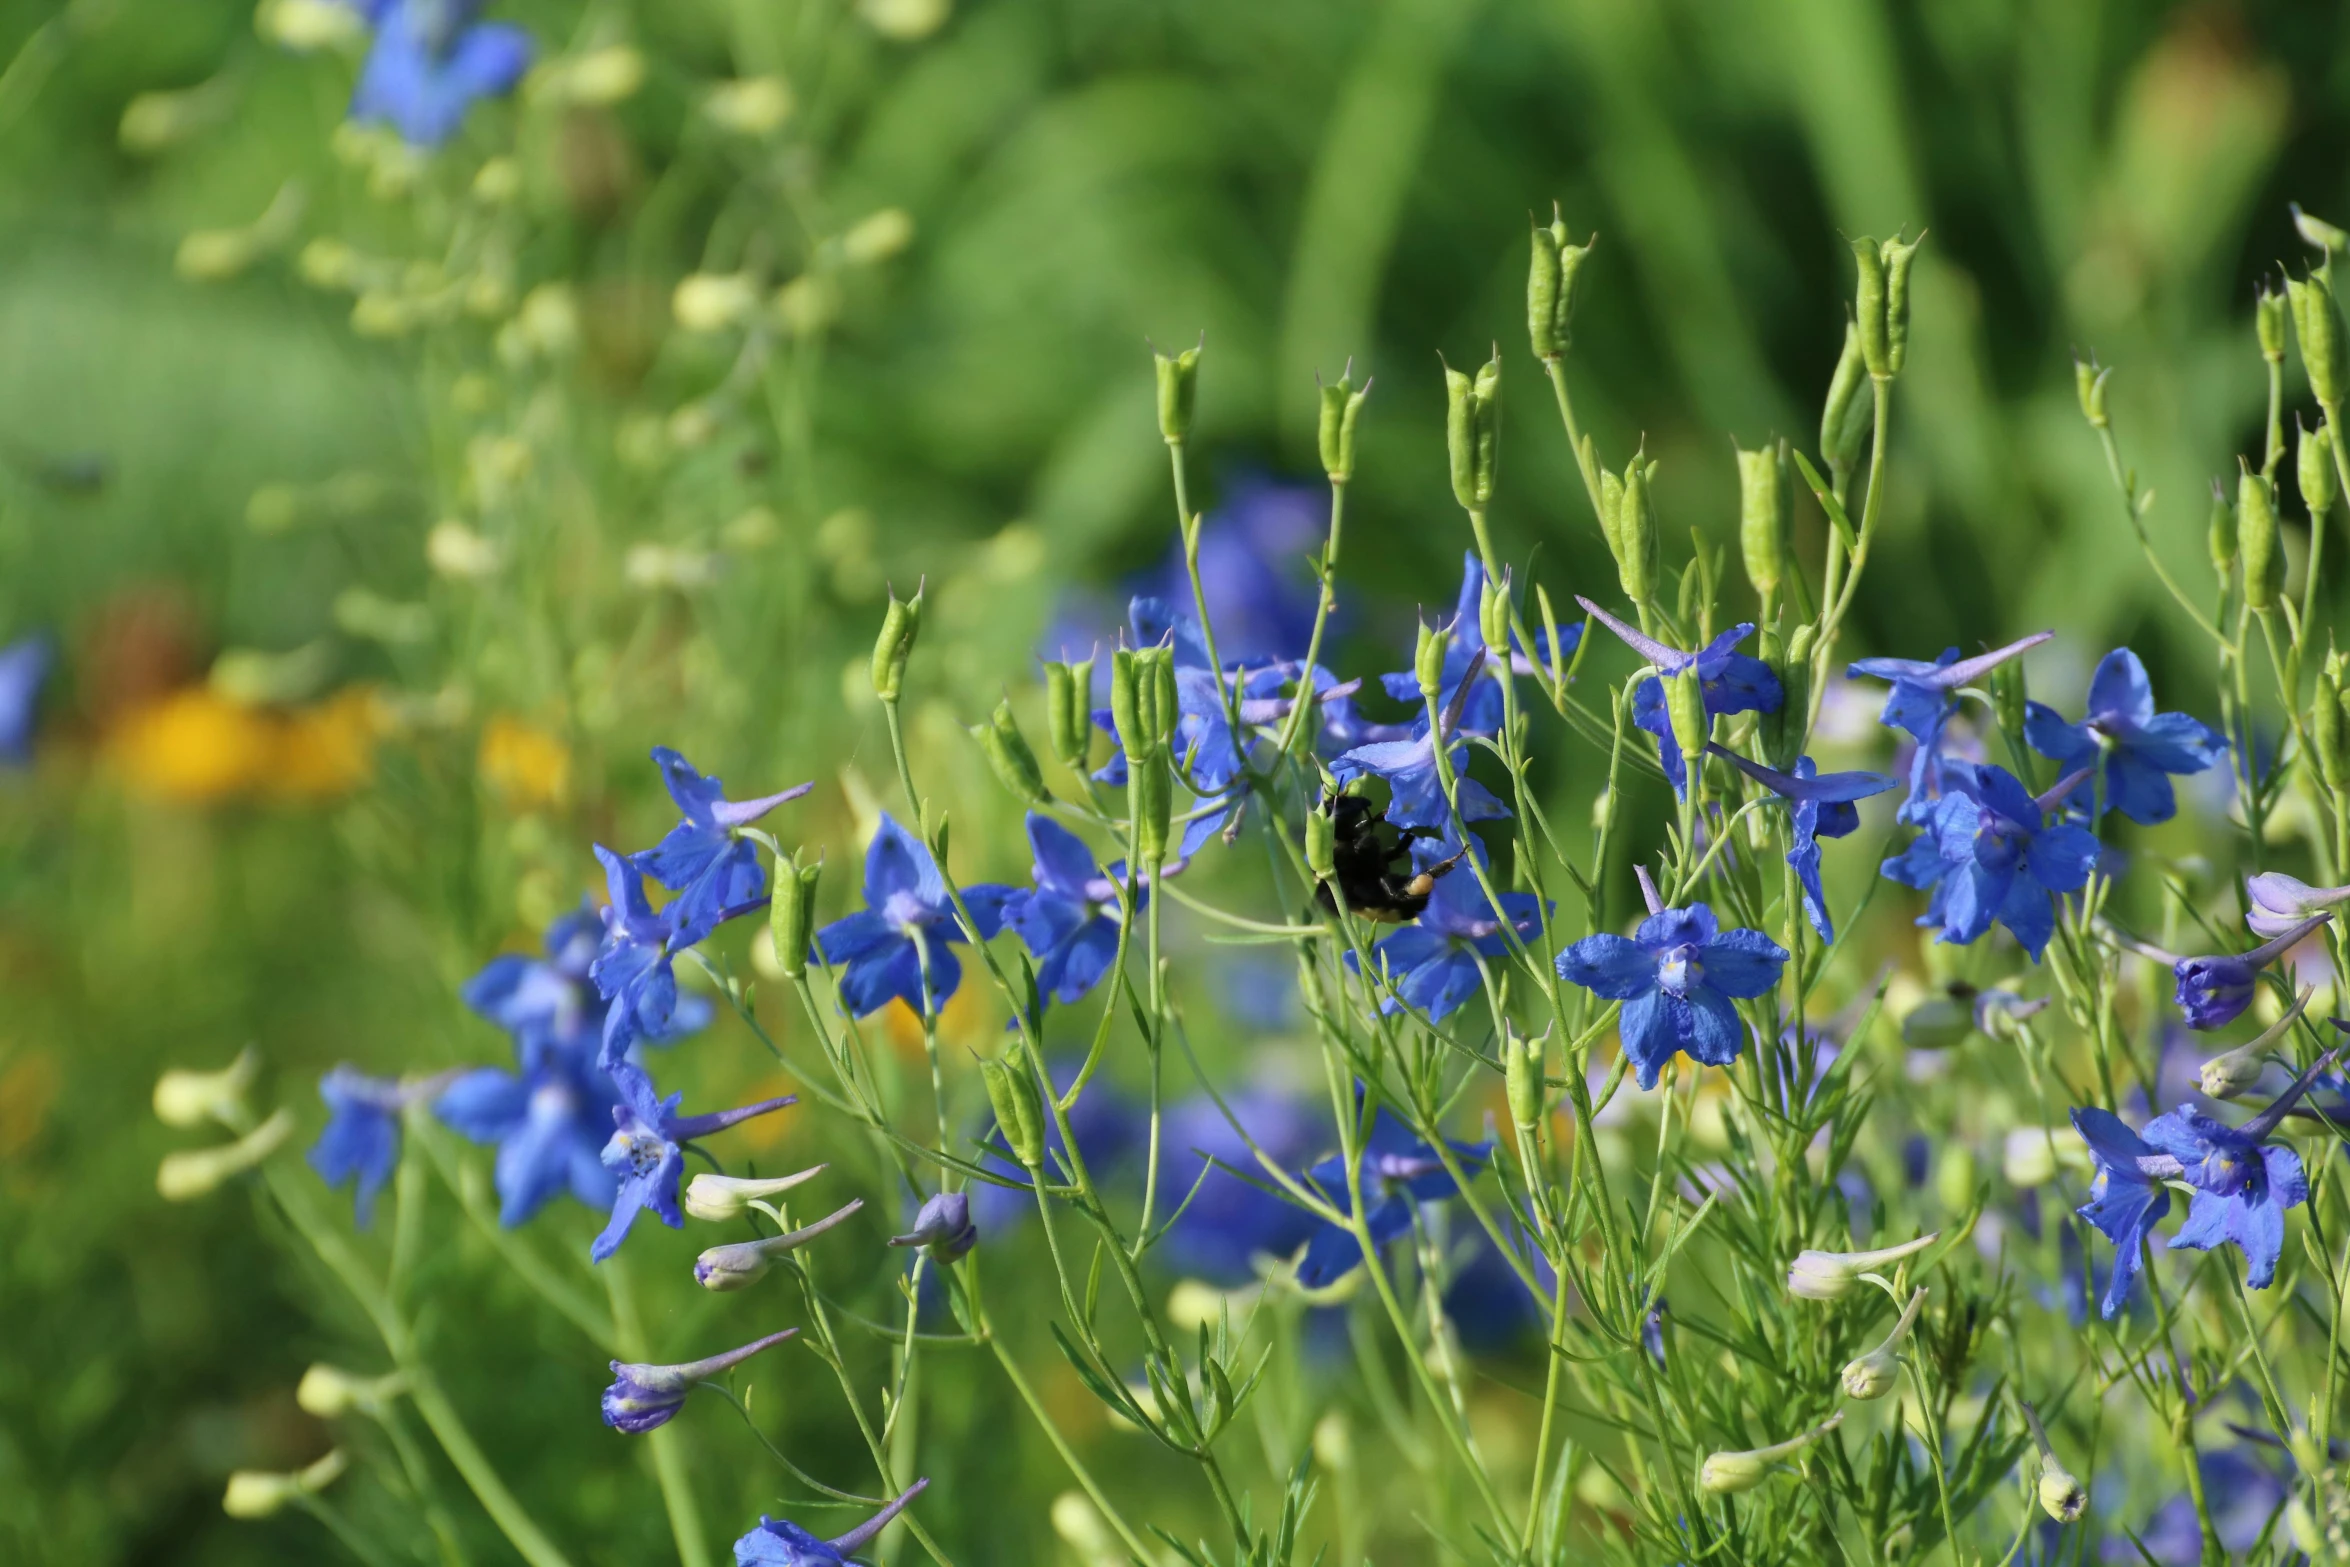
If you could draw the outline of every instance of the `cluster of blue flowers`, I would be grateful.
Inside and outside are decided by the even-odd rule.
[[[534,58],[531,37],[517,25],[479,21],[480,0],[348,0],[374,31],[374,40],[354,92],[350,114],[361,123],[386,123],[411,145],[436,146],[455,136],[476,101],[505,95],[519,83]]]

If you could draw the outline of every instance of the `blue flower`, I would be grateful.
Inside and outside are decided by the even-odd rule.
[[[782,1096],[735,1109],[694,1116],[676,1114],[682,1095],[659,1098],[649,1077],[634,1062],[623,1061],[611,1070],[621,1098],[611,1113],[615,1129],[600,1153],[601,1161],[618,1179],[609,1223],[590,1248],[592,1259],[600,1263],[619,1248],[639,1211],[651,1209],[671,1228],[683,1227],[677,1196],[685,1143],[795,1103],[795,1096]]]
[[[609,1362],[615,1381],[602,1395],[601,1406],[604,1423],[625,1434],[642,1434],[667,1423],[677,1413],[694,1387],[739,1365],[761,1351],[796,1336],[797,1328],[787,1328],[727,1352],[693,1362],[669,1365]]]
[[[2258,972],[2325,923],[2332,916],[2321,911],[2291,926],[2243,954],[2189,957],[2178,960],[2174,966],[2176,985],[2175,998],[2190,1028],[2207,1031],[2224,1027],[2244,1012],[2255,996]]]
[[[2085,721],[2073,725],[2041,702],[2028,703],[2025,732],[2030,747],[2057,762],[2064,771],[2095,767],[2103,755],[2106,806],[2141,824],[2160,823],[2175,815],[2176,803],[2170,776],[2202,772],[2226,755],[2226,742],[2219,733],[2184,713],[2157,713],[2145,667],[2133,651],[2123,647],[2104,656],[2091,679]],[[2091,806],[2091,790],[2085,785],[2066,802],[2085,810]]]
[[[817,933],[817,945],[826,963],[840,965],[839,994],[852,1013],[862,1018],[897,998],[918,1013],[933,1012],[957,991],[961,976],[960,962],[947,946],[967,939],[930,850],[884,812],[866,858],[864,892],[868,908],[832,923]],[[1007,903],[1022,889],[992,883],[962,889],[980,940],[991,939],[1001,927]],[[924,999],[925,966],[928,974],[927,1005]]]
[[[1255,1280],[1257,1259],[1291,1257],[1320,1226],[1312,1215],[1265,1188],[1257,1151],[1283,1167],[1316,1153],[1320,1135],[1312,1108],[1297,1097],[1269,1088],[1251,1088],[1225,1095],[1222,1105],[1202,1094],[1168,1108],[1162,1130],[1160,1190],[1179,1206],[1161,1246],[1171,1266],[1185,1274],[1227,1288]]]
[[[1894,778],[1873,773],[1850,772],[1821,775],[1811,757],[1798,758],[1792,776],[1770,768],[1710,742],[1707,749],[1789,801],[1792,807],[1792,843],[1785,862],[1796,870],[1803,892],[1805,913],[1822,940],[1833,943],[1834,937],[1821,883],[1819,838],[1843,837],[1858,829],[1859,817],[1855,802],[1896,787]]]
[[[1962,662],[1957,647],[1948,648],[1934,661],[1888,658],[1862,659],[1848,666],[1847,679],[1872,678],[1888,680],[1892,686],[1879,721],[1909,734],[1916,743],[1911,770],[1911,795],[1899,815],[1906,824],[1922,821],[1939,792],[1940,747],[1944,731],[1960,707],[1955,693],[2011,658],[2054,637],[2053,631],[2035,634]]]
[[[23,766],[31,760],[32,742],[38,710],[38,699],[52,660],[51,644],[46,636],[37,633],[0,648],[0,766]]]
[[[1509,949],[1501,924],[1505,916],[1523,939],[1539,934],[1543,912],[1534,894],[1502,893],[1503,914],[1497,915],[1472,870],[1457,865],[1452,873],[1439,878],[1417,922],[1379,941],[1373,949],[1397,994],[1381,997],[1382,1012],[1394,1013],[1400,1001],[1423,1011],[1431,1021],[1439,1021],[1463,1005],[1481,987],[1480,957],[1499,958]],[[1459,856],[1458,845],[1447,839],[1421,838],[1411,844],[1415,869],[1423,871]],[[1474,850],[1481,865],[1486,858],[1480,844]],[[1354,967],[1354,954],[1347,954],[1348,965]]]
[[[600,1160],[620,1093],[611,1076],[595,1064],[593,1045],[583,1039],[567,1045],[549,1044],[523,1054],[520,1073],[486,1067],[469,1072],[449,1085],[434,1102],[434,1113],[446,1124],[475,1143],[496,1146],[495,1182],[501,1201],[500,1223],[511,1228],[528,1221],[558,1193],[567,1189],[582,1205],[609,1210],[616,1194],[617,1178]]]
[[[1942,941],[1967,945],[1985,934],[1995,920],[2006,925],[2036,962],[2055,930],[2051,896],[2079,890],[2095,865],[2100,847],[2091,832],[2070,823],[2045,826],[2045,814],[2079,782],[2076,775],[2036,800],[2012,774],[1996,766],[1945,760],[1942,770],[1943,795],[1934,803],[1925,833],[1880,868],[1889,879],[1933,894],[1920,925],[1940,925]]]
[[[1746,712],[1775,713],[1785,698],[1777,676],[1764,661],[1733,650],[1756,630],[1752,623],[1741,623],[1728,629],[1694,654],[1659,643],[1580,596],[1577,603],[1655,667],[1656,673],[1641,680],[1634,692],[1634,723],[1657,740],[1660,765],[1678,793],[1687,793],[1685,766],[1671,724],[1660,676],[1675,676],[1694,666],[1698,673],[1708,719]]]
[[[909,1233],[889,1238],[887,1245],[900,1248],[925,1247],[941,1263],[952,1263],[965,1255],[977,1244],[979,1233],[970,1211],[970,1200],[964,1192],[935,1194],[922,1204]]]
[[[411,144],[434,147],[455,135],[474,101],[510,92],[528,68],[534,50],[528,34],[514,25],[475,22],[480,0],[365,0],[363,7],[378,32],[354,93],[350,114],[360,122],[388,122]]]
[[[1445,798],[1437,760],[1437,734],[1424,714],[1407,732],[1407,738],[1374,740],[1341,754],[1330,766],[1331,775],[1340,786],[1363,776],[1379,777],[1389,785],[1390,797],[1384,816],[1397,828],[1447,832],[1453,828],[1452,809]],[[1457,800],[1461,823],[1507,817],[1511,813],[1482,785],[1466,775],[1467,745],[1453,743],[1477,678],[1472,671],[1456,684],[1438,715],[1443,738],[1450,746],[1449,761],[1457,783]],[[1484,657],[1481,649],[1473,658],[1480,667]]]
[[[920,1478],[902,1494],[868,1520],[843,1535],[827,1541],[814,1536],[793,1522],[762,1516],[759,1527],[735,1541],[734,1550],[736,1567],[842,1567],[851,1555],[867,1546],[930,1482]]]
[[[2211,1513],[2213,1529],[2228,1560],[2249,1561],[2256,1547],[2267,1537],[2291,1492],[2286,1482],[2242,1448],[2199,1454],[2202,1488]],[[2202,1522],[2192,1493],[2181,1491],[2167,1498],[2136,1534],[2135,1544],[2127,1536],[2110,1539],[2103,1548],[2104,1561],[2144,1564],[2149,1558],[2156,1567],[2199,1567],[2204,1560]],[[2242,1427],[2230,1427],[2242,1434],[2256,1434]]]
[[[727,801],[717,778],[701,775],[678,751],[660,746],[650,754],[662,770],[669,791],[684,818],[654,849],[630,856],[640,870],[680,896],[664,911],[674,925],[680,948],[700,942],[717,925],[762,897],[766,884],[754,845],[738,831],[778,806],[807,794],[813,785],[805,783],[772,795],[742,802]]]
[[[1455,1195],[1459,1186],[1435,1149],[1382,1110],[1377,1113],[1359,1157],[1361,1187],[1368,1207],[1367,1226],[1374,1247],[1382,1249],[1410,1228],[1416,1206]],[[1360,1243],[1351,1226],[1325,1223],[1315,1227],[1296,1275],[1299,1284],[1310,1289],[1326,1288],[1350,1272],[1364,1260]],[[1312,1167],[1304,1177],[1343,1212],[1352,1213],[1347,1170],[1342,1158],[1333,1156]],[[1492,1143],[1468,1144],[1447,1140],[1464,1174],[1473,1177],[1490,1157]]]
[[[1472,551],[1464,553],[1464,570],[1445,653],[1437,706],[1441,709],[1459,705],[1458,731],[1473,735],[1492,735],[1500,728],[1505,712],[1504,696],[1482,632],[1482,600],[1486,577],[1478,556]],[[1424,706],[1424,698],[1415,669],[1381,675],[1381,684],[1390,697],[1415,709]],[[1461,693],[1465,682],[1475,681],[1465,698]]]
[[[545,959],[510,953],[494,958],[460,989],[460,997],[470,1009],[513,1035],[524,1072],[534,1070],[542,1050],[568,1048],[583,1038],[599,1038],[606,1023],[606,1007],[590,981],[591,970],[605,933],[600,914],[590,906],[555,920],[544,936]],[[704,996],[679,994],[664,1027],[641,1037],[647,1042],[663,1046],[708,1026],[712,1005]]]
[[[599,844],[593,850],[606,871],[609,902],[601,912],[605,930],[602,946],[590,967],[590,977],[607,1004],[599,1064],[608,1071],[623,1059],[637,1038],[659,1038],[671,1028],[679,1000],[673,966],[674,954],[688,944],[675,940],[676,930],[667,916],[653,912],[642,885],[642,876],[633,862]]]
[[[354,1182],[356,1221],[363,1228],[371,1222],[375,1198],[396,1167],[400,1151],[400,1116],[412,1092],[396,1080],[369,1078],[348,1065],[339,1065],[322,1078],[318,1092],[331,1111],[329,1120],[307,1155],[311,1165],[331,1188]]]
[[[1764,995],[1774,988],[1789,954],[1762,933],[1749,929],[1721,930],[1711,908],[1702,903],[1653,912],[1630,938],[1607,931],[1577,940],[1555,959],[1559,975],[1603,998],[1625,1002],[1618,1030],[1642,1088],[1654,1088],[1664,1065],[1679,1051],[1707,1065],[1725,1066],[1737,1058],[1745,1042],[1745,1030],[1731,1001]]]
[[[1030,812],[1026,827],[1034,858],[1034,889],[1017,891],[1004,902],[1004,919],[1038,960],[1037,982],[1041,992],[1064,1005],[1079,1000],[1097,984],[1115,959],[1118,943],[1118,891],[1126,868],[1121,860],[1105,876],[1094,855],[1076,835],[1040,812]],[[1138,887],[1137,910],[1147,905],[1148,888]]]
[[[2073,1125],[2086,1141],[2095,1170],[2090,1201],[2075,1211],[2115,1244],[2116,1258],[2101,1305],[2102,1315],[2110,1321],[2119,1311],[2140,1267],[2143,1241],[2170,1209],[2169,1192],[2148,1171],[2147,1160],[2160,1161],[2160,1154],[2110,1111],[2092,1107],[2071,1111]]]

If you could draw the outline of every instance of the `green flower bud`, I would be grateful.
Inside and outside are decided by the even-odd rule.
[[[1434,702],[1442,693],[1444,666],[1451,639],[1450,631],[1442,626],[1431,626],[1423,622],[1419,627],[1415,657],[1415,669],[1421,694],[1428,701]]]
[[[310,1366],[297,1386],[295,1397],[298,1408],[320,1419],[337,1419],[356,1412],[373,1416],[407,1389],[407,1377],[398,1371],[375,1377],[365,1377],[321,1362]]]
[[[2291,203],[2290,209],[2296,229],[2306,243],[2325,252],[2330,256],[2342,254],[2350,248],[2350,234],[2341,228],[2303,211],[2297,203]]]
[[[1712,727],[1706,709],[1701,675],[1693,662],[1687,669],[1663,679],[1671,729],[1683,758],[1691,764],[1692,772],[1700,764]]]
[[[1782,771],[1791,769],[1802,752],[1809,715],[1812,672],[1811,659],[1817,628],[1809,622],[1797,626],[1783,649],[1774,653],[1775,633],[1767,633],[1763,657],[1778,674],[1783,696],[1777,712],[1759,715],[1758,728],[1770,764]]]
[[[1447,407],[1447,440],[1452,483],[1457,502],[1466,510],[1482,510],[1491,502],[1498,469],[1499,399],[1501,366],[1497,347],[1492,358],[1471,376],[1446,367]]]
[[[2327,275],[2321,272],[2302,280],[2286,279],[2288,299],[2296,337],[2312,394],[2327,409],[2338,407],[2343,393],[2341,329]]]
[[[1625,470],[1615,523],[1620,587],[1636,606],[1650,603],[1659,577],[1658,529],[1647,491],[1656,464],[1636,455]]]
[[[814,926],[815,892],[821,872],[821,858],[802,865],[796,858],[788,860],[777,859],[769,910],[770,937],[778,972],[785,978],[796,980],[805,975]]]
[[[2321,525],[2339,497],[2339,481],[2334,463],[2332,427],[2322,422],[2313,430],[2301,428],[2296,415],[2297,444],[2296,473],[2298,488],[2314,527]]]
[[[1180,445],[1185,439],[1192,422],[1196,391],[1197,369],[1205,339],[1202,343],[1173,356],[1153,352],[1156,372],[1158,422],[1164,439],[1169,445]]]
[[[1360,409],[1368,397],[1371,383],[1368,379],[1359,390],[1351,385],[1351,370],[1335,382],[1320,388],[1321,404],[1318,437],[1320,456],[1331,484],[1344,484],[1352,478],[1355,464],[1355,434]]]
[[[1788,1286],[1790,1293],[1804,1299],[1827,1301],[1839,1299],[1851,1292],[1863,1273],[1919,1252],[1939,1238],[1936,1231],[1899,1245],[1870,1251],[1843,1253],[1807,1250],[1799,1254],[1789,1269]]]
[[[250,1519],[267,1518],[300,1499],[318,1494],[342,1475],[348,1467],[347,1457],[337,1448],[303,1470],[289,1474],[242,1470],[230,1474],[223,1498],[223,1511],[231,1517]]]
[[[2093,359],[2075,361],[2076,391],[2081,411],[2093,429],[2104,430],[2110,427],[2106,390],[2111,373],[2110,368],[2099,367]]]
[[[2037,1499],[2047,1516],[2060,1523],[2069,1523],[2078,1519],[2085,1510],[2088,1498],[2086,1488],[2056,1458],[2037,1413],[2028,1402],[2021,1406],[2040,1456],[2041,1472],[2036,1488]]]
[[[1910,276],[1915,256],[1923,241],[1919,240],[1904,244],[1898,238],[1885,242],[1882,252],[1885,275],[1885,296],[1887,359],[1890,374],[1899,375],[1905,363],[1910,314]]]
[[[1863,360],[1871,377],[1888,377],[1893,374],[1887,312],[1888,279],[1883,244],[1874,238],[1864,236],[1850,241],[1856,265],[1855,305],[1854,310]]]
[[[1713,1494],[1733,1494],[1753,1489],[1765,1479],[1776,1461],[1790,1456],[1835,1430],[1842,1421],[1844,1411],[1838,1410],[1816,1429],[1781,1443],[1748,1451],[1720,1451],[1710,1454],[1702,1464],[1699,1477],[1700,1489]]]
[[[1503,1043],[1506,1096],[1514,1125],[1523,1130],[1531,1130],[1541,1123],[1545,1094],[1545,1052],[1542,1038],[1513,1039],[1505,1036]]]
[[[788,1175],[770,1178],[731,1177],[708,1172],[698,1173],[687,1183],[681,1200],[685,1213],[706,1222],[731,1223],[741,1218],[754,1202],[763,1202],[822,1174],[827,1166],[817,1165]]]
[[[2256,334],[2264,360],[2273,363],[2281,362],[2284,356],[2289,312],[2285,292],[2263,279],[2256,289]]]
[[[1090,703],[1092,659],[1078,663],[1048,662],[1045,666],[1046,702],[1049,743],[1056,758],[1072,771],[1085,772],[1090,761],[1093,731]]]
[[[155,1116],[167,1126],[190,1129],[212,1119],[233,1125],[241,1118],[246,1096],[258,1074],[261,1061],[258,1051],[248,1044],[227,1068],[209,1072],[175,1069],[164,1072],[156,1081],[152,1101]]]
[[[1936,1163],[1934,1174],[1935,1195],[1945,1212],[1955,1215],[1965,1213],[1975,1200],[1980,1180],[1979,1161],[1971,1145],[1961,1142],[1947,1144]]]
[[[1546,362],[1554,361],[1568,350],[1578,272],[1593,246],[1570,244],[1567,227],[1554,208],[1554,223],[1532,227],[1532,257],[1527,291],[1530,340],[1534,355]]]
[[[1865,361],[1858,326],[1848,317],[1844,345],[1830,383],[1823,410],[1820,440],[1821,453],[1833,469],[1847,472],[1855,466],[1869,437],[1874,415],[1873,397],[1867,393]]]
[[[1113,717],[1121,742],[1130,760],[1163,756],[1177,716],[1171,647],[1117,650],[1113,658],[1112,699]]]
[[[1043,1111],[1022,1047],[1015,1042],[1001,1058],[981,1062],[983,1080],[998,1123],[1012,1151],[1025,1168],[1035,1172],[1041,1165],[1045,1141]]]
[[[872,685],[876,696],[885,703],[896,703],[899,699],[905,667],[918,636],[926,588],[925,581],[911,599],[902,601],[891,590],[883,626],[875,644],[871,670]]]
[[[1487,648],[1493,650],[1507,649],[1510,645],[1511,604],[1509,571],[1506,567],[1499,582],[1489,579],[1483,584],[1480,603],[1480,628]]]
[[[1319,882],[1330,882],[1335,876],[1335,821],[1328,810],[1316,808],[1307,813],[1304,825],[1304,849],[1308,868]]]
[[[980,745],[998,779],[1018,799],[1027,804],[1041,804],[1050,798],[1038,761],[1014,717],[1009,700],[1001,700],[988,721],[971,727],[970,731]]]
[[[1886,1338],[1873,1350],[1847,1363],[1840,1376],[1847,1395],[1856,1400],[1866,1401],[1880,1398],[1891,1392],[1898,1380],[1899,1368],[1898,1350],[1926,1297],[1926,1291],[1921,1288],[1915,1292]]]
[[[1146,757],[1129,756],[1129,808],[1135,858],[1139,866],[1148,869],[1165,864],[1172,820],[1172,770],[1164,750]]]
[[[2257,1083],[2281,1043],[2305,1010],[2314,992],[2314,986],[2302,986],[2294,1005],[2257,1037],[2236,1049],[2206,1060],[2200,1068],[2199,1082],[2203,1092],[2214,1099],[2229,1099],[2239,1096]]]
[[[1623,557],[1620,519],[1624,486],[1622,478],[1613,473],[1602,470],[1600,480],[1600,497],[1599,518],[1612,558],[1620,562]]]
[[[1788,465],[1784,441],[1754,451],[1736,450],[1741,489],[1740,540],[1743,563],[1749,581],[1766,611],[1777,602],[1788,546]]]
[[[2238,547],[2241,553],[2244,597],[2247,606],[2259,612],[2274,609],[2285,582],[2287,564],[2269,481],[2241,460],[2236,510]]]
[[[2238,533],[2235,514],[2221,482],[2215,478],[2212,482],[2212,503],[2207,532],[2207,545],[2215,571],[2224,577],[2233,566],[2238,550]]]

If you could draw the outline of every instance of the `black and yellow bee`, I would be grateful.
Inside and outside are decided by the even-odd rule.
[[[1326,911],[1338,912],[1340,897],[1350,912],[1375,922],[1403,924],[1415,920],[1424,911],[1438,879],[1450,873],[1467,853],[1465,848],[1439,863],[1415,872],[1410,851],[1412,839],[1438,837],[1425,829],[1398,830],[1387,823],[1364,797],[1326,793],[1319,807],[1333,823],[1332,876],[1316,885],[1316,899]]]

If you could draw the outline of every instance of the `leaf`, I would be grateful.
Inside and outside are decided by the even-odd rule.
[[[1806,481],[1848,552],[1858,551],[1858,537],[1843,504],[1837,499],[1832,488],[1820,475],[1808,458],[1799,450],[1791,448],[1791,452]]]

